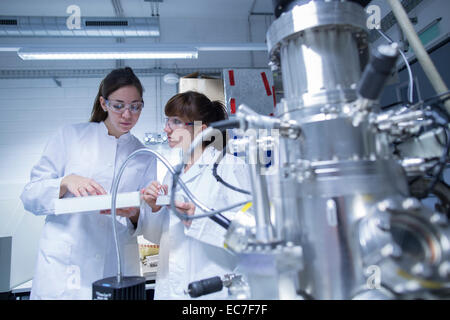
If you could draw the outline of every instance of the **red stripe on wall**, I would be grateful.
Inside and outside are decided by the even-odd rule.
[[[268,96],[272,95],[272,94],[268,80],[266,75],[265,72],[261,72],[261,76],[266,90],[266,93]]]
[[[228,72],[229,74],[229,78],[230,84],[231,86],[235,86],[234,72],[233,70],[229,70]]]
[[[230,108],[231,114],[237,113],[236,112],[236,102],[234,98],[231,98],[230,101]]]
[[[276,107],[276,100],[275,89],[273,85],[272,87],[273,98],[274,108]]]

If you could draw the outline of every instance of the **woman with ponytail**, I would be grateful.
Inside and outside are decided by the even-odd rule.
[[[32,169],[30,182],[25,186],[21,196],[25,209],[36,215],[45,215],[46,219],[40,241],[35,274],[32,285],[31,299],[92,299],[92,282],[115,275],[117,271],[117,266],[112,228],[112,219],[108,211],[55,215],[55,199],[110,194],[114,176],[128,156],[136,150],[144,147],[142,143],[129,132],[137,122],[144,107],[143,90],[141,83],[130,67],[112,70],[101,82],[94,104],[89,122],[64,126],[49,140],[39,161]],[[141,231],[143,215],[139,208],[117,209],[117,225],[119,244],[124,255],[122,265],[125,275],[140,275],[140,265],[137,238]],[[139,191],[156,178],[156,159],[147,157],[134,158],[126,167],[119,186],[119,192]]]
[[[147,204],[141,208],[153,213],[145,214],[143,234],[145,238],[160,245],[155,291],[155,299],[186,299],[191,298],[184,292],[190,282],[231,273],[236,267],[235,257],[225,250],[223,244],[226,230],[215,222],[208,218],[182,221],[167,207],[158,206],[156,200],[161,193],[167,194],[171,189],[172,175],[168,172],[162,184],[154,180],[143,192],[143,197]],[[211,101],[204,95],[197,92],[190,91],[174,95],[165,105],[166,123],[164,130],[168,136],[168,143],[171,148],[181,148],[186,151],[196,136],[214,122],[227,119],[225,108],[220,101]],[[218,209],[240,202],[249,200],[248,196],[229,189],[222,184],[218,183],[212,172],[214,164],[222,154],[226,141],[219,131],[212,141],[205,141],[198,151],[193,153],[191,159],[185,164],[180,178],[197,198],[208,207]],[[226,153],[217,169],[218,174],[228,183],[250,191],[248,174],[244,161]],[[188,215],[200,214],[203,212],[190,202],[178,185],[176,191],[176,195],[184,195],[187,202],[175,202],[177,210]],[[201,297],[207,299],[227,299],[226,290]],[[225,212],[224,215],[231,220],[235,217],[235,212]]]

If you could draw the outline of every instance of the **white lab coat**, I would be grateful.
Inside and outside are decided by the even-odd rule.
[[[30,181],[23,190],[21,198],[26,210],[36,215],[47,215],[40,241],[35,274],[33,280],[31,299],[92,299],[92,282],[117,274],[117,266],[112,227],[111,215],[102,215],[96,212],[54,215],[54,200],[59,198],[60,182],[65,175],[74,174],[93,179],[110,193],[114,176],[128,156],[134,151],[144,147],[135,136],[128,133],[117,138],[109,135],[104,122],[96,123],[91,122],[63,127],[50,139],[38,163],[32,168]],[[136,230],[128,218],[118,217],[117,229],[122,256],[122,268],[124,275],[139,275],[140,271],[137,238],[141,231],[141,227],[145,212],[141,212]],[[138,191],[156,178],[156,160],[153,155],[136,156],[128,163],[119,185],[119,192]],[[64,197],[73,197],[68,191]]]
[[[188,229],[175,214],[165,206],[157,212],[146,214],[143,229],[143,234],[145,238],[160,245],[158,266],[155,289],[155,299],[190,299],[190,296],[184,293],[190,282],[233,272],[236,267],[236,257],[224,249],[223,243],[226,230],[209,218],[194,219]],[[218,209],[240,202],[251,200],[250,196],[234,191],[217,182],[212,173],[213,164],[221,152],[209,146],[203,153],[201,158],[185,173],[183,172],[180,177],[192,193],[203,203],[210,208]],[[249,176],[244,162],[240,159],[227,154],[218,167],[218,174],[227,182],[242,189],[250,190]],[[205,295],[200,299],[226,299],[229,292],[225,289],[220,292]],[[170,193],[172,182],[172,176],[169,172],[165,177],[163,183],[168,185]],[[241,208],[237,208],[232,212],[227,212],[223,214],[231,220]],[[178,183],[177,193],[185,194]],[[196,207],[195,214],[205,213]],[[151,213],[151,208],[145,204],[146,209]]]

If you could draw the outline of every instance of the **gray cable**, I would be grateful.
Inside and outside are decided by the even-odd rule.
[[[411,68],[406,56],[400,48],[398,50],[404,61],[407,69],[408,71],[409,80],[408,95],[408,99],[411,104],[413,103],[413,96],[414,82]],[[394,41],[382,31],[380,29],[376,29],[384,39],[386,39],[389,43],[393,43]]]
[[[118,241],[116,223],[116,201],[119,182],[122,175],[128,162],[137,155],[143,153],[150,153],[157,157],[167,168],[171,172],[174,177],[174,180],[179,182],[181,187],[194,204],[202,210],[208,212],[205,214],[190,216],[183,214],[174,209],[176,215],[183,220],[190,220],[212,216],[224,211],[240,206],[244,205],[248,202],[243,202],[232,205],[219,210],[212,210],[199,201],[190,191],[181,179],[179,179],[179,174],[163,156],[157,152],[146,148],[142,148],[135,151],[129,155],[122,165],[116,177],[113,182],[112,189],[111,211],[113,228],[113,234],[115,243],[118,269],[117,276],[117,281],[120,282],[122,277],[121,256]],[[174,205],[174,192],[172,192],[171,199],[171,204]]]
[[[185,163],[190,160],[191,155],[200,144],[204,141],[208,139],[214,134],[216,129],[212,127],[208,127],[208,128],[202,131],[192,142],[188,151],[184,154],[183,158],[183,162],[177,166],[174,171],[173,176],[172,186],[170,199],[171,207],[173,208],[173,212],[182,220],[192,220],[212,216],[221,212],[229,210],[239,206],[245,205],[248,201],[235,204],[225,208],[218,210],[209,209],[205,210],[201,208],[203,211],[207,211],[209,213],[203,214],[190,216],[186,214],[182,214],[175,209],[175,195],[176,185],[177,181],[183,182],[179,177],[181,173]]]
[[[174,175],[174,169],[167,160],[163,156],[156,152],[152,150],[146,148],[144,149],[139,149],[130,154],[121,166],[117,176],[113,182],[112,189],[112,193],[111,212],[113,220],[113,234],[116,248],[117,262],[118,268],[117,279],[119,283],[122,277],[121,266],[121,256],[118,241],[116,226],[116,201],[118,189],[119,182],[125,168],[129,161],[137,155],[141,153],[150,153],[156,156],[168,169]],[[187,188],[183,181],[180,181],[180,185],[186,193],[189,198],[199,207],[204,208],[207,210],[209,209],[201,203],[199,201]]]

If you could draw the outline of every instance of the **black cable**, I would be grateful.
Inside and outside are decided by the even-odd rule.
[[[209,216],[210,219],[215,222],[221,226],[225,229],[228,229],[231,223],[231,220],[230,220],[220,213],[215,213],[215,215]],[[175,193],[176,189],[176,185],[179,178],[180,180],[181,171],[183,166],[181,163],[178,168],[175,169],[175,173],[172,176],[172,188],[171,192]],[[173,210],[178,210],[175,208],[173,208]]]
[[[422,103],[429,103],[427,102],[434,99],[438,99],[439,100],[435,102],[442,102],[446,100],[450,99],[450,89],[449,91],[430,97],[422,101]],[[449,96],[443,99],[441,99],[442,96],[446,96],[444,95],[449,95]]]
[[[380,107],[381,110],[385,110],[393,107],[399,105],[403,105],[410,106],[410,103],[408,102],[402,101],[398,101],[400,102],[395,102],[385,106]]]
[[[434,131],[433,136],[436,141],[441,147],[445,147],[445,142],[441,141],[441,140],[436,131]]]
[[[235,118],[231,119],[224,120],[218,121],[209,124],[210,127],[220,130],[231,129],[235,128],[239,128],[241,123],[239,119]]]
[[[231,220],[230,220],[223,215],[219,213],[217,214],[208,218],[212,219],[211,220],[215,222],[221,226],[225,229],[229,229],[228,228],[231,223]]]
[[[418,198],[422,199],[427,197],[432,191],[438,182],[445,168],[446,167],[448,154],[450,150],[450,141],[447,126],[443,125],[439,126],[443,128],[446,140],[446,145],[444,149],[444,151],[437,164],[430,169],[435,172],[435,168],[439,165],[439,168],[432,179],[430,184],[429,185],[422,194]]]
[[[226,154],[226,147],[224,147],[222,152],[222,156],[218,158],[218,162],[217,159],[213,166],[212,173],[216,180],[228,188],[234,191],[242,193],[249,195],[251,195],[252,194],[248,191],[241,189],[230,184],[226,182],[218,175],[217,170],[219,163],[223,158]]]
[[[416,196],[420,199],[427,198],[436,186],[440,180],[443,172],[447,164],[447,160],[450,149],[450,138],[448,125],[450,122],[450,115],[445,108],[442,108],[441,105],[444,101],[450,98],[450,96],[442,99],[442,97],[450,93],[450,91],[447,92],[426,99],[419,103],[425,104],[425,102],[437,99],[439,100],[433,103],[428,105],[434,111],[443,118],[445,119],[445,123],[440,123],[435,115],[430,115],[433,117],[433,121],[438,128],[442,128],[444,133],[445,139],[445,144],[442,155],[438,158],[438,162],[425,172],[431,176],[431,181],[428,186],[422,194]],[[417,177],[409,181],[409,185],[411,185],[421,178]],[[434,137],[442,147],[443,143],[438,138],[435,133]],[[394,151],[396,149],[394,143]],[[437,166],[438,170],[436,171]]]

